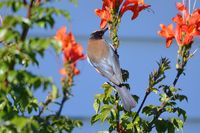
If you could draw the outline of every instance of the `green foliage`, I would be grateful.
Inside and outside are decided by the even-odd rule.
[[[111,112],[114,117],[115,115],[115,113],[113,109],[113,105],[115,102],[115,97],[114,97],[111,95],[113,90],[113,88],[110,84],[106,83],[102,85],[103,90],[104,88],[104,93],[102,94],[97,94],[95,98],[95,101],[93,105],[94,109],[95,109],[96,115],[93,116],[91,120],[91,124],[93,124],[99,120],[101,120],[103,123],[111,114]],[[105,105],[101,106],[101,104],[102,103]]]
[[[139,106],[141,106],[137,112],[133,111],[134,112],[128,112],[124,110],[122,105],[120,104],[120,100],[117,93],[114,91],[112,91],[116,89],[108,83],[103,83],[102,88],[104,89],[104,93],[96,95],[94,104],[93,105],[96,114],[91,118],[92,125],[98,121],[105,122],[106,120],[109,124],[109,128],[107,132],[111,132],[113,131],[130,133],[135,132],[139,133],[144,132],[151,132],[154,127],[158,133],[168,132],[172,133],[183,128],[184,123],[187,118],[186,111],[180,107],[179,107],[177,103],[188,99],[185,95],[180,94],[181,89],[178,89],[174,86],[163,85],[162,83],[166,77],[165,75],[166,71],[170,69],[170,61],[166,58],[161,58],[159,62],[157,62],[158,68],[152,72],[149,76],[149,83],[147,88],[145,98],[143,98],[144,103],[147,97],[152,92],[159,96],[158,101],[160,101],[160,106],[151,104],[143,107],[143,103]],[[122,70],[124,81],[128,81],[127,80],[129,76],[128,71]],[[165,118],[171,114],[178,114],[174,117]],[[137,102],[140,97],[137,96],[133,96]],[[142,110],[142,116],[147,116],[143,118],[140,115],[140,109]],[[145,119],[147,118],[153,118],[151,119]]]
[[[53,28],[55,23],[54,16],[56,15],[60,15],[64,17],[68,20],[71,18],[68,11],[63,10],[52,7],[46,5],[54,0],[46,0],[39,3],[29,1],[25,2],[21,0],[4,0],[0,2],[0,10],[4,7],[10,9],[16,14],[3,17],[3,24],[0,28],[0,90],[0,132],[44,132],[63,132],[61,131],[71,132],[74,128],[82,126],[82,122],[78,120],[73,120],[65,116],[58,115],[57,113],[48,115],[42,115],[48,107],[49,104],[56,101],[58,102],[59,90],[55,85],[52,78],[36,75],[33,71],[29,71],[28,67],[32,65],[40,66],[40,62],[38,60],[39,56],[43,57],[47,49],[52,48],[58,53],[60,52],[61,46],[55,39],[51,38],[31,37],[27,38],[28,31],[36,26],[38,26],[45,29],[49,28]],[[45,102],[39,103],[38,99],[34,95],[34,91],[38,89],[51,90],[47,97]],[[27,12],[26,17],[18,15],[18,12],[23,10]],[[72,0],[71,2],[77,2]]]
[[[41,124],[40,127],[40,132],[64,132],[62,131],[68,132],[72,132],[73,129],[77,127],[81,127],[82,126],[82,122],[78,120],[74,120],[70,119],[65,116],[62,116],[58,117],[54,115],[48,115],[50,116],[42,117],[44,118],[38,117],[37,119],[40,123]]]
[[[161,82],[165,77],[164,72],[170,68],[168,59],[162,58],[160,62],[159,64],[158,62],[159,67],[157,71],[152,72],[150,75],[149,82],[150,80],[149,86],[153,86],[153,89],[149,89],[155,92],[156,90],[156,94],[159,95],[160,106],[154,105],[148,105],[144,107],[143,108],[142,113],[146,115],[147,116],[152,118],[153,119],[147,122],[147,127],[145,127],[145,131],[151,132],[154,126],[156,129],[156,131],[160,133],[168,131],[171,132],[175,132],[175,130],[183,129],[183,125],[187,117],[185,110],[177,106],[177,103],[182,101],[185,100],[187,101],[187,97],[185,95],[179,94],[180,89],[175,88],[175,86],[161,85],[163,84],[159,85],[156,89],[154,86],[155,85]],[[171,114],[175,114],[176,112],[178,119],[174,117],[165,119],[161,117],[162,113],[168,116]],[[182,117],[182,119],[178,118],[181,117]]]

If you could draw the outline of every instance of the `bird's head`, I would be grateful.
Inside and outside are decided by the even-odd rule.
[[[109,28],[104,28],[106,29],[98,30],[90,34],[90,39],[102,39],[102,38],[104,34],[108,29]]]

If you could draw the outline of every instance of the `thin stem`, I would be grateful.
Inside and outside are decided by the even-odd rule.
[[[117,128],[117,132],[120,133],[121,132],[120,121],[120,117],[119,104],[118,102],[119,98],[118,94],[116,91],[115,97],[117,102],[116,103],[116,107],[117,111],[116,118]]]
[[[146,91],[145,95],[141,104],[138,110],[137,111],[137,112],[133,119],[132,123],[134,123],[134,122],[139,114],[141,110],[144,105],[145,102],[147,98],[150,93],[150,91]]]
[[[38,116],[39,118],[44,111],[45,109],[44,105],[40,111],[39,111]]]
[[[66,97],[68,96],[63,96],[60,106],[60,107],[57,113],[56,114],[58,118],[61,114],[61,112],[63,108],[64,104],[68,98]]]
[[[43,105],[41,109],[38,114],[38,117],[40,117],[43,112],[44,112],[46,108],[49,104],[51,101],[52,100],[46,100],[46,101]]]
[[[183,72],[183,70],[182,69],[178,69],[177,72],[177,74],[173,82],[173,86],[175,87],[177,82],[180,77],[180,76]]]
[[[26,25],[24,25],[21,37],[21,40],[24,41],[28,33],[29,29],[30,28]],[[29,19],[31,19],[31,12],[33,5],[33,4],[35,0],[31,0],[30,4],[28,8],[27,15],[26,17]],[[25,2],[26,2],[26,1],[25,0]],[[25,3],[24,2],[24,4],[25,4]]]

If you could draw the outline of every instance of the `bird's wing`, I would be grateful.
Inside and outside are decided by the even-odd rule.
[[[123,82],[121,69],[120,66],[119,59],[118,55],[117,55],[115,50],[112,45],[108,45],[110,46],[110,53],[109,51],[110,55],[108,60],[110,65],[111,65],[114,72],[115,76],[118,80],[118,82],[119,80],[121,84]]]
[[[88,58],[89,63],[93,66],[95,67],[96,71],[100,73],[102,75],[106,77],[110,77],[109,78],[113,76],[114,74],[113,70],[111,65],[108,64],[107,59],[103,58],[104,59],[99,60],[99,62],[94,62],[92,61]]]

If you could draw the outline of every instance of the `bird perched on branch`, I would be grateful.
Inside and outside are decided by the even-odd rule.
[[[88,39],[87,56],[90,63],[96,70],[99,73],[103,76],[110,80],[115,86],[121,99],[125,110],[127,111],[131,111],[132,108],[136,106],[136,102],[135,101],[131,95],[129,91],[123,84],[122,74],[117,53],[113,47],[107,43],[105,39],[103,39],[104,32],[105,33],[108,29],[109,28],[104,28],[106,29],[96,31],[91,34],[89,40]]]

